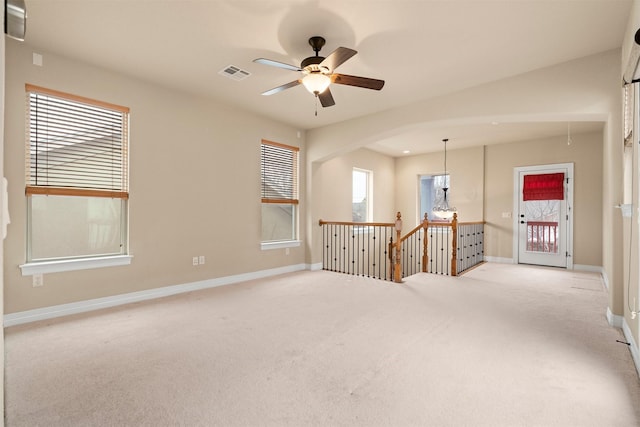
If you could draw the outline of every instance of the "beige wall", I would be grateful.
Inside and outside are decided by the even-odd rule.
[[[483,147],[477,147],[462,149],[455,149],[455,141],[450,141],[447,146],[447,171],[450,176],[450,189],[448,198],[451,206],[458,208],[458,219],[462,222],[483,221],[484,166],[483,157]],[[444,152],[416,156],[400,157],[396,159],[396,193],[397,207],[401,212],[412,228],[423,218],[424,212],[419,212],[419,197],[418,176],[424,175],[444,174]],[[429,213],[429,219],[433,219],[433,213]]]
[[[6,49],[5,174],[9,179],[11,224],[4,252],[5,312],[17,311],[301,263],[319,261],[317,219],[348,219],[350,186],[331,169],[346,171],[355,166],[374,171],[375,201],[374,220],[385,221],[393,217],[396,208],[416,213],[415,179],[423,165],[409,159],[395,160],[374,154],[357,154],[381,166],[369,167],[354,161],[332,164],[337,155],[354,152],[369,143],[419,125],[445,123],[450,126],[481,122],[558,121],[598,120],[605,123],[600,154],[595,156],[601,163],[601,260],[594,253],[575,253],[575,264],[602,265],[610,288],[610,308],[614,314],[624,315],[638,339],[637,319],[632,321],[625,304],[623,220],[614,206],[622,201],[622,173],[620,77],[625,48],[573,61],[469,89],[451,95],[309,131],[299,139],[296,129],[193,95],[188,95],[44,53],[44,68],[31,65],[31,52],[26,45],[9,40]],[[24,86],[27,82],[131,107],[131,252],[135,257],[131,266],[45,275],[45,287],[32,289],[30,277],[21,277],[18,267],[24,260],[25,208],[23,167],[24,155]],[[300,230],[305,243],[286,256],[284,250],[260,251],[259,142],[263,138],[301,147],[301,187],[313,200],[301,199]],[[485,217],[490,223],[486,248],[497,257],[512,257],[509,225],[499,218],[510,191],[493,186],[489,181],[499,149],[489,146],[485,154],[486,182],[479,188],[461,194],[457,187],[470,184],[452,181],[452,203],[474,215],[460,220],[475,220],[483,208]],[[207,265],[192,268],[190,260],[193,255],[206,255]],[[579,217],[576,206],[575,227],[589,227],[592,219]],[[638,21],[638,4],[635,0],[628,35]],[[374,169],[382,169],[389,179],[381,182]],[[543,158],[535,163],[558,163],[565,160]],[[414,180],[414,187],[407,193],[399,189]],[[638,271],[637,258],[626,268]],[[440,161],[429,157],[434,170]],[[592,243],[576,241],[576,248]],[[508,181],[512,193],[512,167]],[[457,160],[451,159],[452,176]],[[640,188],[637,175],[633,182]],[[580,176],[576,166],[576,184]]]
[[[632,317],[631,312],[640,310],[640,265],[639,256],[640,227],[638,227],[638,203],[640,192],[640,175],[638,158],[640,154],[638,145],[640,140],[639,135],[640,121],[635,113],[632,148],[632,167],[624,172],[631,178],[625,184],[625,203],[632,204],[633,217],[623,219],[623,238],[621,242],[623,253],[622,257],[624,265],[622,277],[624,289],[621,303],[624,322],[632,335],[636,345],[640,345],[640,316]],[[623,43],[621,59],[623,72],[627,70],[636,31],[640,28],[640,0],[634,0],[632,5]],[[636,84],[636,96],[640,95]],[[632,306],[635,300],[636,306]]]
[[[5,312],[9,313],[60,304],[304,263],[306,247],[291,248],[288,256],[284,249],[260,251],[260,143],[263,138],[301,147],[301,189],[305,184],[304,138],[298,138],[296,129],[196,96],[178,92],[43,52],[44,67],[32,66],[32,52],[27,45],[7,40],[7,50],[5,132],[5,172],[9,182],[9,206],[12,219],[4,252]],[[32,288],[31,277],[22,277],[18,266],[25,262],[25,198],[24,193],[25,87],[28,83],[130,107],[130,251],[134,257],[131,265],[44,275],[44,287]],[[306,227],[305,201],[303,196],[300,206],[301,234]],[[191,262],[192,256],[206,256],[206,264],[194,267]]]
[[[372,222],[392,222],[395,217],[394,207],[395,203],[394,193],[395,171],[393,158],[367,149],[360,149],[322,163],[318,170],[321,175],[317,175],[322,184],[319,190],[320,201],[314,213],[320,219],[336,221],[352,221],[352,172],[354,168],[364,169],[372,172],[373,202]]]
[[[574,240],[573,261],[574,265],[600,267],[602,263],[602,166],[600,155],[602,151],[603,139],[602,133],[572,135],[572,144],[568,146],[566,137],[560,137],[538,140],[486,146],[485,192],[486,197],[485,208],[486,219],[485,236],[485,255],[498,258],[513,258],[513,218],[502,218],[502,212],[513,212],[514,200],[514,168],[518,167],[565,163],[574,163],[574,191],[573,198]]]
[[[320,233],[319,220],[332,221],[352,221],[352,171],[354,167],[371,171],[373,175],[373,211],[372,222],[393,222],[395,218],[395,167],[393,158],[367,149],[359,149],[322,162],[317,162],[312,165],[312,177],[314,184],[312,195],[311,230],[313,241],[316,246],[313,251],[315,255],[311,262],[316,263],[321,262]]]
[[[314,162],[346,151],[350,151],[384,138],[399,134],[405,130],[423,126],[444,124],[448,127],[467,124],[498,122],[502,123],[550,121],[610,121],[613,113],[620,114],[620,50],[613,50],[479,86],[438,98],[430,99],[403,107],[307,131],[307,148],[309,161]],[[621,136],[620,122],[614,121],[616,127],[609,136]]]
[[[622,45],[621,52],[621,76],[627,71],[635,42],[634,40],[635,34],[640,28],[640,1],[636,0],[633,0]]]
[[[578,266],[602,267],[602,163],[600,158],[603,142],[602,132],[572,135],[573,143],[568,147],[565,136],[546,139],[450,150],[448,145],[447,167],[451,177],[451,203],[458,209],[460,222],[485,220],[485,256],[508,260],[513,259],[513,218],[502,218],[502,212],[512,212],[514,204],[514,168],[519,167],[563,163],[574,163],[574,240],[573,263]],[[406,231],[416,225],[423,214],[418,212],[418,176],[443,173],[443,153],[434,153],[393,159],[366,149],[361,149],[321,163],[314,169],[313,179],[317,184],[312,198],[319,208],[312,214],[318,219],[342,221],[351,221],[351,173],[353,166],[374,171],[376,213],[386,212],[386,217],[375,214],[374,221],[391,222],[396,209],[402,212]],[[380,177],[387,175],[381,183]],[[386,202],[381,205],[381,197]]]
[[[574,260],[575,264],[586,263],[603,266],[603,274],[609,284],[609,307],[614,314],[622,315],[624,287],[622,273],[622,222],[619,212],[613,207],[622,201],[621,101],[620,82],[621,69],[620,50],[613,50],[479,86],[435,99],[430,99],[407,106],[312,130],[307,133],[307,154],[309,163],[320,161],[337,153],[355,149],[384,138],[401,134],[404,130],[422,126],[452,126],[496,121],[500,123],[550,121],[572,122],[579,121],[598,121],[605,122],[602,149],[596,157],[602,164],[602,188],[603,200],[600,205],[602,221],[601,235],[602,257],[600,263],[590,255]],[[509,225],[494,220],[495,233],[489,235],[487,243],[501,256],[510,257],[513,246],[505,236],[509,233]],[[485,206],[491,206],[492,198],[503,199],[507,197],[511,193],[495,194],[485,193]],[[312,180],[307,187],[313,192],[317,181]],[[510,175],[508,182],[513,183]]]

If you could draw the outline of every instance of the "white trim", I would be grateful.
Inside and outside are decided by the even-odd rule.
[[[602,266],[588,265],[575,264],[574,263],[573,270],[580,271],[599,273],[603,275],[604,277],[604,270]]]
[[[164,287],[94,299],[24,311],[4,315],[4,326],[7,327],[32,322],[75,314],[142,301],[188,292],[205,289],[283,274],[307,269],[306,263],[288,266],[230,276]]]
[[[130,265],[133,256],[129,255],[117,255],[115,256],[108,256],[89,258],[73,259],[49,261],[35,262],[27,263],[19,266],[23,276],[50,273],[90,269],[117,266]]]
[[[514,264],[515,262],[513,258],[500,257],[484,256],[484,261],[489,262],[501,263],[506,264]]]
[[[629,218],[633,217],[632,216],[633,210],[632,212],[633,205],[631,204],[622,204],[614,207],[619,208],[621,209],[622,217]]]
[[[608,321],[611,326],[621,329],[627,342],[629,343],[629,348],[637,373],[640,378],[640,351],[626,320],[623,316],[616,315],[612,313],[608,306],[606,315]]]
[[[608,292],[610,288],[609,283],[608,277],[606,272],[603,267],[601,274],[602,274],[603,282],[607,290]]]
[[[301,245],[301,240],[292,240],[290,241],[268,242],[261,242],[261,250],[269,250],[286,248],[297,247]]]
[[[626,340],[630,345],[628,346],[631,353],[632,359],[635,365],[637,372],[640,378],[640,353],[637,344],[634,339],[631,331],[625,319],[623,319],[622,329]]]
[[[366,174],[366,218],[362,222],[372,222],[373,214],[373,177],[373,171],[356,167],[352,167],[352,197],[353,195],[353,172],[355,171],[362,172]]]
[[[307,270],[314,271],[318,271],[323,269],[323,264],[321,263],[317,263],[313,264],[307,264]]]
[[[574,181],[574,163],[562,163],[558,164],[540,165],[534,166],[514,167],[513,215],[513,247],[514,261],[517,265],[520,262],[519,257],[519,233],[520,190],[520,172],[539,172],[550,171],[560,169],[566,169],[569,181],[570,190],[566,199],[567,213],[567,230],[565,250],[569,256],[566,259],[566,269],[573,269],[573,225],[574,219],[573,215],[574,199],[573,194],[575,190]]]
[[[609,307],[607,307],[607,311],[606,316],[609,324],[614,327],[618,328],[622,328],[623,326],[624,318],[621,316],[613,314]]]

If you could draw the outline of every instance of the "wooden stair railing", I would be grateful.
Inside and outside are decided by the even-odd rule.
[[[455,276],[483,261],[483,253],[484,221],[479,222],[459,223],[455,212],[451,222],[429,221],[426,212],[423,221],[402,237],[402,216],[398,211],[395,223],[318,221],[323,228],[323,269],[332,271],[383,279],[401,283],[403,278],[418,272],[425,272]]]

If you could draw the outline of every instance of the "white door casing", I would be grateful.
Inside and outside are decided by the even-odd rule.
[[[572,256],[573,244],[573,163],[567,163],[514,168],[514,187],[513,244],[514,262],[519,263],[558,267],[573,269],[573,260]],[[556,173],[561,173],[565,174],[564,187],[564,199],[555,201],[524,202],[522,192],[524,176],[529,175]],[[535,209],[530,208],[543,206],[551,211],[557,209],[557,242],[553,233],[549,236],[550,226],[546,223],[537,222]]]

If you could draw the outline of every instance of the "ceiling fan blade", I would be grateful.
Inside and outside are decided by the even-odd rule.
[[[376,79],[354,76],[347,75],[334,73],[331,77],[331,80],[333,83],[347,85],[376,90],[381,90],[385,83],[385,81]]]
[[[345,62],[357,53],[355,50],[344,47],[339,47],[326,57],[319,65],[321,67],[327,67],[331,73],[336,68]]]
[[[258,58],[253,60],[253,62],[262,64],[276,67],[293,71],[302,71],[302,69],[296,66],[276,61],[264,58]]]
[[[262,95],[266,96],[274,94],[282,91],[289,88],[294,87],[300,84],[301,84],[301,80],[296,80],[280,86],[279,86],[269,90],[262,93]]]
[[[335,105],[335,102],[329,88],[326,89],[326,90],[318,95],[318,97],[320,100],[322,106],[325,107],[329,107]]]

